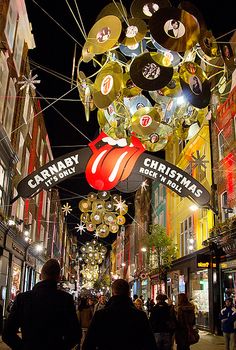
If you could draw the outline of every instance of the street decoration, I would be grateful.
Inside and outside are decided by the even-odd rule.
[[[105,238],[111,233],[117,233],[122,225],[124,225],[126,220],[124,215],[128,212],[128,206],[121,196],[117,194],[113,194],[111,195],[109,191],[103,191],[96,193],[89,193],[86,199],[82,199],[79,203],[79,208],[82,213],[80,217],[81,223],[85,223],[87,231],[92,233],[95,232],[95,237]]]
[[[62,206],[62,211],[65,215],[66,216],[72,212],[71,204],[70,206],[69,203],[67,203]]]
[[[159,181],[179,195],[183,197],[188,197],[201,206],[208,205],[210,198],[210,193],[197,180],[181,169],[170,163],[153,155],[145,153],[144,148],[136,137],[132,135],[132,142],[129,146],[121,144],[119,147],[116,140],[112,139],[103,132],[90,145],[82,150],[75,151],[53,160],[21,180],[17,187],[18,195],[24,198],[28,198],[33,196],[43,189],[48,190],[62,181],[86,171],[86,177],[89,184],[95,189],[106,191],[112,188],[119,188],[124,181],[130,181],[134,182],[135,186],[131,186],[132,192],[138,189],[143,182],[143,178],[147,177],[155,181]],[[101,227],[102,230],[106,228]]]

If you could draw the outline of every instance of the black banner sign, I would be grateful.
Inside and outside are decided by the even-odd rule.
[[[39,191],[43,189],[47,190],[53,187],[59,183],[77,174],[84,173],[86,165],[92,153],[90,148],[86,147],[85,149],[72,152],[55,159],[52,161],[46,164],[39,169],[35,171],[19,182],[17,187],[18,195],[24,198],[28,198],[34,195]]]
[[[200,183],[187,173],[181,169],[171,164],[166,161],[154,156],[143,153],[139,158],[133,169],[137,173],[150,178],[163,184],[175,192],[182,197],[188,197],[192,199],[201,206],[207,205],[210,200],[210,195],[206,188],[200,184]]]
[[[136,181],[137,189],[142,182],[143,177],[148,177],[155,181],[162,183],[179,195],[183,197],[189,197],[201,206],[208,205],[210,198],[210,194],[200,183],[187,173],[181,169],[155,156],[144,153],[138,155],[138,159],[131,164],[127,162],[122,163],[118,161],[114,162],[117,174],[118,170],[123,172],[127,171],[126,167],[128,166],[130,176],[126,177],[124,181],[120,181],[117,186],[122,192],[122,187],[126,188],[125,192],[134,192],[134,186],[127,186],[127,183]],[[61,182],[77,174],[85,172],[86,167],[93,154],[90,148],[87,147],[82,150],[75,151],[58,158],[48,163],[39,169],[30,174],[19,183],[17,187],[18,195],[24,198],[28,198],[34,195],[43,189],[47,190]],[[109,183],[105,178],[111,175],[109,171],[114,171],[109,157],[109,169],[106,173],[101,166],[103,184]],[[96,162],[96,171],[100,177],[97,158],[101,161],[100,153],[93,162],[92,172]],[[94,184],[88,183],[93,187],[99,190]],[[118,156],[120,161],[121,155],[117,150]]]

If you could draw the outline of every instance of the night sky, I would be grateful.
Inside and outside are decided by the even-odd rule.
[[[35,64],[41,65],[48,69],[55,71],[67,77],[67,80],[71,80],[72,65],[75,42],[76,41],[83,46],[85,41],[67,5],[66,0],[48,1],[50,0],[26,0],[26,3],[29,19],[32,24],[33,32],[36,44],[36,48],[28,53],[31,60],[31,67],[34,73],[37,73],[41,82],[37,87],[38,95],[46,98],[57,98],[69,91],[71,88],[70,82],[62,80],[36,67]],[[51,107],[44,112],[45,122],[49,136],[54,157],[57,157],[87,145],[89,141],[94,139],[98,134],[98,126],[97,122],[96,111],[91,115],[89,122],[86,122],[82,104],[79,100],[78,88],[64,97],[75,101],[61,101],[54,104],[54,106],[58,111]],[[212,30],[215,37],[216,37],[236,28],[236,18],[232,0],[226,0],[222,3],[210,0],[196,0],[191,2],[196,5],[204,16],[208,29]],[[98,15],[104,6],[111,2],[107,0],[77,0],[80,12],[86,32],[87,34],[95,22]],[[60,184],[61,197],[65,199],[79,195],[84,195],[93,190],[87,183],[83,174]],[[64,202],[68,201],[74,209],[72,213],[76,216],[79,212],[77,207],[79,199],[64,200]],[[68,0],[68,1],[78,19],[74,0]],[[128,11],[132,2],[126,0],[122,2]],[[81,47],[77,44],[77,61],[81,54]],[[47,102],[41,99],[41,108],[47,107]],[[134,194],[130,194],[127,200],[132,202]],[[171,1],[172,6],[177,6],[179,2]],[[67,118],[75,127],[74,129],[64,118]],[[66,34],[60,26],[62,26],[73,38]],[[68,221],[76,222],[76,218],[72,217]],[[54,20],[50,19],[44,11],[46,11]],[[83,66],[85,73],[87,68],[85,64]],[[83,136],[76,128],[80,130],[86,137]],[[71,224],[71,229],[76,225]],[[58,25],[53,21],[58,21]],[[55,100],[50,99],[50,103]]]

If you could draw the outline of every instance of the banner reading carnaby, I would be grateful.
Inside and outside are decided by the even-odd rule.
[[[90,186],[98,190],[109,190],[116,187],[120,188],[119,184],[126,180],[127,182],[137,174],[137,189],[142,181],[140,175],[151,178],[155,181],[159,181],[171,189],[179,195],[191,198],[200,205],[205,205],[209,202],[210,198],[209,192],[197,181],[187,173],[175,166],[157,157],[144,153],[145,149],[137,137],[131,135],[131,142],[128,146],[125,139],[115,140],[107,136],[103,131],[89,146],[82,150],[72,152],[50,162],[26,177],[17,185],[18,195],[24,198],[31,197],[43,189],[47,190],[70,177],[81,173],[85,171],[86,178]]]

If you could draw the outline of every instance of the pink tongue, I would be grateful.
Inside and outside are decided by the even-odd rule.
[[[108,144],[107,144],[98,150],[94,152],[87,165],[86,170],[86,178],[89,184],[94,188],[98,190],[109,190],[113,188],[117,185],[119,181],[124,180],[129,176],[140,154],[143,153],[144,149],[133,147],[128,146],[120,148],[114,147]]]

